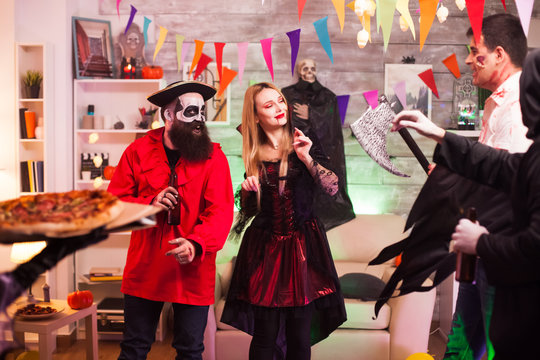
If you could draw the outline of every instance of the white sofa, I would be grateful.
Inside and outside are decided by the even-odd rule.
[[[414,353],[427,351],[428,340],[435,299],[435,289],[428,292],[410,294],[390,299],[382,308],[377,319],[373,319],[374,315],[374,301],[364,301],[356,299],[345,299],[348,320],[327,338],[312,347],[312,359],[375,360],[403,360]],[[404,220],[396,215],[358,215],[354,220],[330,230],[327,235],[339,277],[347,273],[368,273],[387,281],[395,269],[393,260],[381,265],[373,266],[367,265],[383,248],[402,239],[403,235]],[[251,336],[220,322],[225,300],[233,269],[232,257],[237,253],[238,244],[228,243],[218,256],[216,283],[216,305],[210,309],[208,325],[205,337],[204,360],[238,360],[247,359]]]

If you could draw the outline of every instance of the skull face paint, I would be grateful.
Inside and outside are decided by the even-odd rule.
[[[206,122],[206,110],[205,103],[203,98],[201,94],[195,93],[185,93],[180,96],[176,104],[174,112],[177,119],[183,122],[190,123],[194,121]]]
[[[298,72],[299,75],[302,80],[312,83],[316,81],[316,64],[314,60],[310,59],[304,59],[299,63]]]

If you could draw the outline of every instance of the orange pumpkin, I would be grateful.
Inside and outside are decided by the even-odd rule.
[[[93,295],[91,291],[86,290],[84,291],[76,291],[69,294],[67,300],[68,305],[73,309],[77,310],[82,309],[89,307],[93,304]]]
[[[142,72],[142,77],[145,79],[161,79],[163,76],[163,71],[162,67],[158,66],[150,65],[152,66],[147,66],[143,67]]]
[[[111,180],[114,174],[116,167],[114,166],[108,165],[110,166],[106,166],[103,171],[103,175],[106,180]]]

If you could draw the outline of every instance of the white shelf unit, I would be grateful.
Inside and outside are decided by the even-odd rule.
[[[94,181],[83,180],[81,174],[81,153],[102,154],[108,154],[108,164],[113,166],[117,165],[125,148],[138,137],[144,135],[148,130],[135,127],[141,120],[139,108],[147,109],[156,107],[146,100],[147,96],[159,90],[165,86],[164,81],[160,79],[154,80],[124,79],[83,79],[74,81],[74,112],[73,116],[74,122],[74,189],[94,189]],[[103,116],[112,119],[109,126],[121,121],[124,125],[123,129],[105,128],[91,129],[83,128],[83,115],[86,115],[89,104],[94,105],[94,117]],[[97,133],[98,140],[94,143],[90,143],[90,137]],[[100,188],[105,190],[108,185],[108,181],[104,180]],[[155,117],[159,119],[159,114]]]
[[[41,43],[16,43],[15,47],[16,61],[16,116],[17,125],[16,129],[18,143],[17,146],[17,180],[18,184],[17,191],[18,195],[34,194],[39,192],[37,188],[33,192],[23,191],[23,175],[20,163],[24,161],[33,161],[31,162],[43,161],[43,171],[40,177],[39,181],[43,183],[43,189],[47,192],[47,165],[46,140],[48,117],[46,104],[47,98],[47,85],[48,77],[46,60],[47,56],[47,52],[46,45]],[[42,136],[40,139],[34,138],[24,138],[22,132],[22,127],[25,123],[24,118],[22,120],[18,109],[25,108],[29,111],[35,112],[35,122],[37,127],[39,120],[42,119]],[[38,98],[30,98],[26,88],[23,83],[23,78],[28,70],[38,71],[42,73],[43,78]]]

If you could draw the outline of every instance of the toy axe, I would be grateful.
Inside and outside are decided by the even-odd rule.
[[[350,125],[352,131],[359,143],[369,156],[382,167],[386,170],[395,175],[403,177],[411,177],[399,171],[391,161],[387,151],[386,143],[388,130],[395,114],[385,95],[379,96],[379,105],[374,109],[370,108],[363,113],[360,118]],[[429,163],[424,155],[406,128],[403,128],[398,131],[426,173],[429,171]]]

